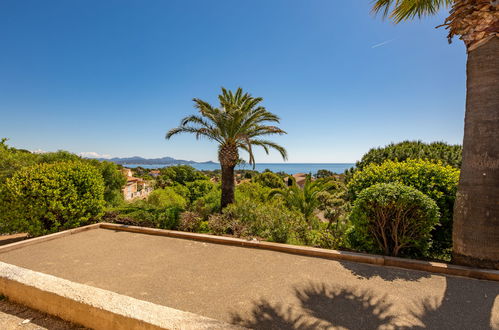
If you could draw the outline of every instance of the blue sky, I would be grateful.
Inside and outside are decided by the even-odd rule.
[[[263,97],[265,107],[282,118],[281,126],[289,134],[274,139],[288,149],[290,162],[352,162],[360,158],[369,148],[408,139],[462,143],[465,96],[465,50],[460,40],[448,45],[445,28],[434,29],[443,22],[446,13],[419,21],[396,25],[370,14],[371,1],[303,0],[216,0],[106,1],[76,0],[70,1],[2,0],[0,4],[0,137],[9,137],[11,145],[32,150],[65,150],[115,156],[172,157],[199,161],[216,160],[216,145],[187,135],[165,140],[165,132],[176,125],[183,116],[193,113],[192,98],[197,97],[215,103],[220,87],[235,88],[240,86],[254,95]],[[257,162],[281,162],[279,155],[257,152]]]

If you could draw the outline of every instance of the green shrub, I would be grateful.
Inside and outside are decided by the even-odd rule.
[[[246,182],[241,184],[236,187],[235,196],[236,200],[246,199],[250,199],[262,202],[268,201],[268,197],[272,189],[255,182]]]
[[[191,203],[202,197],[206,195],[216,187],[216,185],[210,181],[208,180],[197,180],[190,182],[186,183],[186,188],[188,189],[189,193],[189,199]]]
[[[157,178],[157,182],[159,187],[165,187],[176,183],[184,186],[188,182],[192,182],[198,180],[206,180],[207,178],[205,175],[191,166],[187,165],[179,165],[175,166],[171,166],[160,169],[160,174]]]
[[[343,246],[343,236],[338,235],[331,230],[327,229],[322,229],[316,230],[312,229],[312,230],[307,231],[305,240],[307,245],[323,248],[332,249],[337,249]]]
[[[271,201],[263,203],[247,198],[239,200],[225,208],[223,212],[223,216],[219,220],[227,226],[225,233],[241,232],[248,236],[256,236],[268,240],[276,242],[286,242],[290,236],[291,232],[298,230],[300,226],[305,226],[305,222],[302,215],[298,212],[289,210],[281,201]]]
[[[436,228],[432,234],[434,243],[432,247],[432,253],[439,254],[445,253],[449,251],[452,245],[452,225],[453,207],[455,199],[459,177],[459,170],[450,166],[445,166],[427,161],[419,160],[409,160],[402,162],[387,161],[380,165],[372,164],[366,167],[361,171],[356,172],[347,186],[350,198],[354,201],[362,190],[378,183],[386,183],[397,182],[417,189],[435,201],[439,207],[440,213],[440,225]]]
[[[425,143],[421,141],[404,141],[399,143],[393,143],[381,148],[373,148],[368,151],[356,165],[356,169],[361,170],[371,164],[381,164],[388,160],[397,161],[405,161],[411,159],[420,159],[451,166],[456,168],[460,168],[462,159],[462,147],[459,145],[452,145],[442,142]]]
[[[136,202],[116,207],[107,211],[103,218],[104,221],[122,224],[137,226],[167,229],[177,229],[180,215],[183,209],[176,206],[158,207],[153,206],[144,201],[136,201]]]
[[[221,191],[219,186],[216,187],[200,198],[197,199],[191,206],[191,210],[197,213],[206,221],[210,215],[216,213],[220,211]]]
[[[420,255],[424,255],[431,243],[431,231],[438,222],[438,208],[435,201],[418,190],[398,183],[380,183],[363,190],[355,201],[350,218],[355,233],[362,243],[362,247],[371,252],[381,252],[387,255],[397,256],[402,253]]]
[[[126,182],[126,178],[125,177],[116,164],[108,161],[89,160],[85,160],[98,169],[100,172],[104,181],[105,188],[104,193],[104,199],[108,206],[116,206],[123,202],[123,196],[122,189]]]
[[[318,170],[315,176],[315,177],[319,179],[332,177],[334,174],[334,173],[328,170],[324,169],[319,169],[321,170]]]
[[[175,192],[174,188],[168,187],[162,189],[157,189],[151,192],[147,200],[147,203],[154,207],[159,208],[166,208],[175,207],[179,209],[185,209],[187,205],[187,200],[179,194]]]
[[[85,224],[91,219],[98,217],[104,209],[104,183],[101,175],[96,168],[84,162],[77,161],[51,164],[41,164],[23,168],[15,173],[12,177],[6,180],[0,198],[0,221],[3,231],[25,231],[34,236],[45,234],[63,229],[73,228]]]
[[[265,172],[263,173],[258,175],[253,178],[252,180],[257,183],[265,187],[276,189],[274,188],[285,188],[286,186],[282,177],[272,172]]]

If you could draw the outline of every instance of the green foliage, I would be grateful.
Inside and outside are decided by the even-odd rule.
[[[425,16],[437,14],[441,8],[451,7],[454,3],[454,0],[426,0],[422,1],[406,0],[376,0],[373,4],[373,10],[376,14],[381,13],[385,17],[389,17],[396,23],[406,20],[412,19],[416,17],[420,18]]]
[[[220,201],[221,191],[219,185],[214,188],[205,195],[199,198],[191,204],[191,209],[198,214],[206,221],[210,215],[219,212],[221,208],[220,205]]]
[[[287,152],[283,147],[271,141],[261,139],[262,136],[286,134],[286,132],[276,126],[270,125],[270,123],[279,123],[280,119],[261,105],[263,98],[251,96],[240,88],[233,92],[222,87],[222,93],[218,96],[220,107],[214,107],[207,102],[197,98],[193,99],[195,106],[199,111],[199,115],[193,115],[183,118],[179,126],[168,131],[165,137],[168,139],[175,135],[182,133],[196,134],[196,138],[204,137],[219,143],[219,149],[229,146],[234,146],[236,150],[240,148],[249,154],[249,164],[254,165],[253,147],[257,146],[262,147],[268,155],[270,149],[274,149],[280,153],[283,159],[287,159]],[[239,162],[240,158],[233,159],[234,165]]]
[[[191,166],[187,165],[179,165],[175,166],[171,166],[160,169],[160,174],[157,179],[158,186],[163,187],[175,184],[185,185],[186,183],[191,182],[198,180],[207,180],[208,178],[202,173]]]
[[[186,185],[187,190],[188,188],[189,194],[189,199],[191,203],[202,197],[206,195],[211,191],[216,188],[215,184],[208,180],[195,180],[197,181],[187,182]]]
[[[104,198],[108,206],[114,206],[119,204],[122,200],[122,194],[121,190],[126,181],[116,164],[110,162],[87,159],[83,159],[76,155],[65,151],[61,151],[36,154],[27,151],[6,146],[6,138],[0,144],[0,185],[8,178],[12,176],[14,173],[22,168],[44,163],[51,164],[61,162],[78,161],[88,163],[97,168],[100,172],[104,180],[105,187]]]
[[[299,230],[299,227],[305,226],[302,216],[295,211],[288,210],[281,202],[275,201],[264,203],[245,197],[228,206],[224,211],[222,215],[215,215],[210,217],[209,224],[211,230],[218,234],[232,234],[238,236],[254,236],[276,242],[287,242],[292,233]]]
[[[0,205],[0,221],[3,232],[16,231],[25,231],[34,236],[45,234],[59,230],[77,227],[100,215],[104,205],[104,183],[99,171],[87,163],[79,161],[71,161],[52,164],[41,164],[23,168],[16,172],[11,178],[7,179],[2,189]]]
[[[87,161],[98,169],[100,172],[104,181],[105,187],[104,196],[107,206],[116,206],[123,202],[123,196],[122,189],[126,182],[126,179],[122,172],[120,171],[119,166],[114,163],[107,161],[89,160],[85,160]]]
[[[378,183],[390,183],[394,182],[403,184],[417,189],[435,201],[440,209],[440,226],[436,228],[432,235],[434,241],[432,252],[437,253],[441,253],[451,248],[452,242],[452,225],[453,207],[455,199],[459,177],[459,170],[450,166],[444,166],[440,164],[422,160],[409,160],[402,162],[387,161],[380,165],[372,164],[366,167],[361,171],[356,172],[348,185],[349,196],[354,201],[362,190]]]
[[[265,172],[258,175],[252,179],[252,181],[261,185],[265,187],[276,189],[281,188],[285,188],[286,186],[282,177],[272,172]]]
[[[326,178],[330,177],[334,175],[334,173],[328,170],[323,169],[319,169],[316,174],[316,178],[320,179],[322,178]]]
[[[138,201],[133,203],[127,204],[111,209],[104,215],[103,219],[104,221],[137,226],[167,229],[177,229],[180,214],[183,210],[175,206],[165,207],[156,207],[143,201]]]
[[[456,168],[460,168],[462,160],[462,147],[459,145],[451,145],[441,142],[426,143],[419,141],[403,141],[403,142],[390,144],[384,147],[371,149],[364,155],[360,161],[356,163],[356,169],[361,170],[365,167],[371,164],[381,164],[388,160],[403,162],[409,159],[420,159],[452,166]]]
[[[246,182],[241,184],[236,187],[236,200],[247,198],[261,202],[266,202],[270,193],[272,189],[254,182]]]
[[[187,205],[187,200],[182,196],[176,192],[174,188],[170,187],[168,187],[161,189],[157,189],[151,192],[147,200],[147,204],[156,208],[162,208],[160,209],[170,208],[185,209]]]
[[[382,252],[387,255],[397,256],[402,253],[420,255],[424,255],[431,243],[431,231],[438,222],[438,208],[435,201],[416,189],[397,183],[380,183],[365,189],[361,192],[355,202],[350,218],[357,241],[363,244],[359,247],[371,252]]]
[[[345,245],[344,241],[345,237],[344,232],[338,232],[340,231],[334,232],[333,230],[327,229],[321,228],[323,229],[311,229],[306,232],[305,241],[307,245],[323,248],[332,249],[337,249],[342,247]]]
[[[306,221],[311,225],[314,225],[315,216],[314,215],[315,211],[319,208],[320,202],[318,198],[318,194],[332,188],[332,185],[319,181],[311,181],[310,177],[308,177],[303,188],[295,185],[282,189],[275,189],[270,193],[269,197],[277,196],[283,199],[288,207],[301,213]]]
[[[25,150],[16,149],[8,146],[6,137],[1,139],[0,146],[0,186],[8,178],[9,178],[18,170],[24,167],[35,165],[37,162],[37,155]]]

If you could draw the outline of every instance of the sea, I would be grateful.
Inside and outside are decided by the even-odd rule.
[[[355,163],[257,163],[254,170],[261,172],[268,170],[275,172],[283,172],[289,174],[304,173],[309,174],[315,174],[319,170],[324,169],[338,174],[342,173],[346,170],[355,166]],[[199,170],[215,170],[220,169],[220,164],[216,163],[197,163],[189,165]],[[174,166],[174,164],[157,164],[153,165],[133,164],[124,164],[122,165],[129,168],[140,167],[138,166],[149,169],[164,168],[162,167]],[[236,169],[243,170],[253,170],[253,166],[246,164],[236,167]]]

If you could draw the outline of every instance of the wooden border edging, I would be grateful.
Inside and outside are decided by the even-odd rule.
[[[235,246],[248,247],[270,250],[306,256],[319,257],[336,260],[340,260],[394,267],[449,275],[469,277],[479,279],[499,281],[499,270],[481,269],[455,265],[444,263],[392,257],[386,256],[327,249],[268,242],[247,240],[236,238],[177,231],[125,225],[106,223],[100,223],[100,228],[114,230],[187,239]],[[2,249],[0,246],[0,253]]]
[[[6,296],[13,301],[29,307],[93,329],[117,329],[121,330],[138,329],[243,329],[240,327],[199,315],[155,304],[94,287],[73,282],[53,276],[33,271],[9,264],[0,262],[0,293]]]

